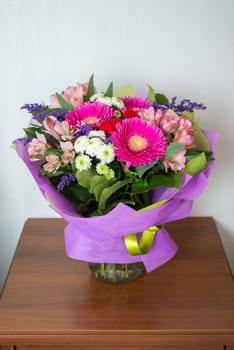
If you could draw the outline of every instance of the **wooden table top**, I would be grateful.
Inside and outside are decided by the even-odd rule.
[[[234,283],[213,219],[206,217],[189,218],[166,225],[168,231],[178,245],[178,253],[171,261],[136,281],[121,285],[110,285],[97,280],[90,274],[87,263],[74,260],[67,257],[64,250],[63,230],[66,224],[63,219],[29,219],[25,224],[0,301],[0,339],[12,335],[16,337],[23,334],[38,335],[38,342],[42,334],[52,335],[57,334],[71,335],[96,333],[108,334],[117,332],[131,335],[137,332],[143,334],[229,334],[234,335]]]

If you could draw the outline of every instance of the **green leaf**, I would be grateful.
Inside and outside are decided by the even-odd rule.
[[[23,129],[25,133],[28,137],[32,137],[35,138],[36,136],[36,132],[39,132],[40,133],[42,128],[38,127],[28,127],[30,128],[25,128]]]
[[[77,179],[78,183],[79,184],[84,187],[88,188],[89,192],[90,191],[91,181],[93,176],[97,175],[96,171],[94,169],[90,168],[91,169],[80,171],[76,171],[76,173],[75,175]]]
[[[153,163],[145,165],[146,166],[136,166],[135,169],[137,173],[137,174],[141,179],[142,177],[146,171],[150,169],[159,162],[157,161],[159,160],[155,160]]]
[[[111,97],[112,99],[113,95],[113,82],[111,82],[108,87],[104,95],[108,97]]]
[[[156,93],[155,96],[155,97],[157,104],[162,105],[168,105],[169,103],[169,102],[168,98],[164,95],[160,93]]]
[[[200,128],[197,121],[194,120],[194,113],[185,111],[180,114],[184,116],[192,122],[192,126],[195,131],[194,134],[194,142],[196,146],[197,149],[201,151],[209,151],[209,143],[207,138],[203,131]]]
[[[186,173],[192,176],[196,175],[197,173],[206,167],[207,162],[205,154],[205,152],[203,152],[198,155],[198,156],[194,158],[189,161],[188,162],[184,170]]]
[[[111,186],[115,181],[116,183],[116,179],[112,178],[114,179],[109,180],[103,175],[94,175],[90,183],[90,192],[94,194],[95,197],[97,202],[98,202],[101,196],[103,190],[109,186]]]
[[[150,102],[154,102],[155,100],[155,92],[153,88],[149,85],[148,86],[148,94],[147,98]]]
[[[180,151],[185,147],[184,144],[180,143],[171,143],[171,145],[170,143],[166,149],[166,153],[164,159],[165,160],[169,159],[170,158],[174,155]]]
[[[75,108],[67,102],[63,97],[63,96],[58,93],[56,93],[56,95],[62,109],[67,110],[72,110]]]
[[[92,74],[90,78],[88,83],[88,87],[87,94],[84,99],[85,102],[88,102],[91,96],[95,94],[94,81],[94,74]]]
[[[107,201],[112,195],[114,193],[119,190],[119,189],[123,187],[131,182],[132,182],[132,178],[130,178],[122,181],[118,181],[113,184],[113,185],[108,187],[103,190],[99,200],[99,204],[98,208],[101,213],[105,209]]]
[[[160,186],[172,187],[179,188],[181,187],[182,175],[182,173],[178,172],[177,173],[173,173],[166,175],[154,175],[147,179],[137,181],[132,184],[132,192],[133,194],[137,194],[152,190]]]
[[[182,181],[183,175],[182,177],[182,172],[178,172],[174,173],[172,172],[169,176],[171,179],[173,183],[173,186],[171,186],[179,189],[181,188]]]
[[[136,95],[135,89],[134,89],[132,85],[128,84],[130,85],[127,85],[121,88],[114,92],[114,96],[117,97],[127,97],[125,96],[135,97]]]

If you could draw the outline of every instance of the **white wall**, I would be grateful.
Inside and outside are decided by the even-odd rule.
[[[148,83],[171,97],[176,94],[179,98],[188,97],[196,101],[205,103],[208,107],[206,111],[197,113],[204,128],[220,131],[221,136],[216,149],[216,169],[210,180],[209,187],[194,205],[193,216],[213,216],[217,222],[224,245],[231,264],[234,269],[234,238],[233,225],[234,171],[233,150],[234,112],[233,101],[234,23],[233,19],[234,1],[228,0],[83,0],[0,0],[0,26],[1,64],[0,68],[1,136],[1,150],[0,193],[1,197],[0,246],[0,272],[3,281],[24,222],[29,217],[51,217],[55,215],[40,194],[30,175],[19,158],[9,147],[11,140],[22,135],[22,128],[26,126],[30,116],[19,109],[24,103],[48,101],[49,95],[79,81],[84,82],[95,71],[97,89],[104,89],[110,80],[114,80],[117,88],[130,82],[140,89]]]

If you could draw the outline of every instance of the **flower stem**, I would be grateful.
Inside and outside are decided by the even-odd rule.
[[[105,278],[105,264],[104,263],[100,263],[100,275]]]

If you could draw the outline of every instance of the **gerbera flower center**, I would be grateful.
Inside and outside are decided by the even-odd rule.
[[[98,119],[96,118],[98,117],[92,116],[94,117],[91,116],[89,117],[88,117],[83,120],[85,124],[92,124],[96,123]]]
[[[132,151],[138,152],[142,151],[148,147],[148,143],[147,139],[143,137],[138,135],[134,135],[129,138],[128,143],[129,146]]]

